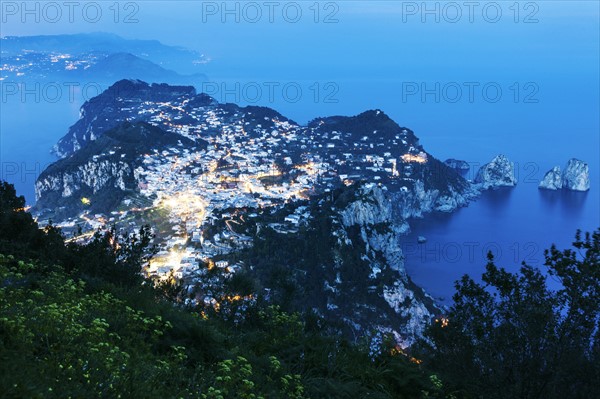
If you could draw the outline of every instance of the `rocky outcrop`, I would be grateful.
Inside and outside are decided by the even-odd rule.
[[[394,218],[397,220],[406,220],[412,218],[421,218],[426,214],[434,211],[445,212],[451,212],[461,207],[465,206],[479,194],[478,190],[468,185],[460,190],[450,186],[442,193],[440,189],[434,188],[427,189],[424,181],[419,180],[414,183],[410,189],[402,189],[389,194],[392,199]]]
[[[344,226],[358,225],[364,225],[388,222],[392,219],[392,210],[391,203],[382,189],[375,184],[372,183],[361,186],[357,191],[357,199],[347,205],[345,209],[340,212]]]
[[[377,294],[385,300],[390,309],[402,322],[391,326],[384,323],[374,325],[379,332],[391,333],[402,347],[410,346],[417,338],[421,337],[432,316],[436,309],[422,290],[414,285],[406,273],[404,265],[404,256],[400,247],[400,237],[406,229],[401,225],[394,223],[392,202],[384,190],[374,184],[365,184],[357,190],[356,199],[349,203],[340,213],[344,237],[349,235],[346,230],[354,226],[360,228],[360,240],[364,246],[363,257],[371,269],[371,277],[379,282],[380,290]],[[362,245],[354,240],[352,246]]]
[[[491,188],[502,187],[514,187],[517,183],[514,170],[514,163],[509,161],[507,157],[503,155],[498,155],[489,163],[482,166],[476,175],[475,182],[477,186],[484,190]]]
[[[399,246],[399,235],[406,232],[406,228],[404,224],[399,224],[393,223],[392,208],[392,204],[390,200],[382,189],[373,183],[369,183],[364,185],[357,189],[356,199],[348,204],[340,213],[342,225],[346,227],[357,225],[361,227],[361,236],[366,246],[366,252],[373,250],[384,253],[389,266],[393,269],[399,272],[403,279],[406,280],[402,252]],[[369,227],[376,225],[385,225],[386,227],[377,231]]]
[[[132,166],[125,162],[103,159],[105,160],[91,161],[73,168],[67,169],[57,173],[43,175],[36,181],[35,188],[38,208],[53,207],[58,203],[71,206],[76,209],[88,205],[88,203],[82,203],[83,198],[88,198],[84,201],[89,201],[89,197],[94,199],[93,209],[104,208],[103,203],[114,207],[127,191],[137,189]]]
[[[397,338],[399,345],[405,348],[413,344],[418,338],[423,337],[425,329],[431,320],[433,315],[427,308],[423,302],[416,298],[415,292],[409,289],[398,280],[395,284],[384,286],[383,293],[384,298],[392,309],[399,315],[406,320],[406,324],[403,325],[399,334],[394,334]]]
[[[556,190],[564,189],[572,191],[588,191],[590,187],[589,167],[588,164],[580,160],[574,158],[569,160],[564,171],[561,173],[560,167],[556,166],[546,173],[539,185],[539,189]]]
[[[459,172],[464,173],[468,172],[470,170],[470,166],[469,163],[463,160],[459,160],[451,158],[444,161],[444,163],[449,167]]]
[[[392,205],[387,191],[382,184],[360,183],[352,186],[339,188],[332,192],[312,197],[304,207],[310,212],[310,218],[306,221],[305,228],[275,236],[268,227],[261,229],[257,237],[277,241],[258,263],[255,259],[243,260],[253,266],[251,273],[257,276],[268,290],[270,298],[280,298],[283,293],[294,310],[314,312],[332,323],[332,327],[349,340],[367,340],[373,349],[374,338],[384,336],[393,337],[398,345],[407,347],[423,336],[424,330],[434,315],[440,312],[433,299],[412,282],[405,269],[405,259],[401,246],[402,226],[394,222]],[[299,289],[290,292],[285,285],[271,278],[274,264],[282,264],[286,271],[286,279]],[[265,215],[270,219],[288,215],[290,209],[274,214],[259,210],[258,221]],[[290,252],[290,245],[282,244],[295,242],[309,250]]]
[[[61,207],[68,208],[66,213],[73,216],[87,206],[81,203],[81,197],[90,199],[93,211],[104,212],[113,211],[125,194],[138,190],[138,182],[134,171],[139,164],[141,155],[155,149],[183,146],[194,149],[205,144],[199,141],[193,142],[181,136],[167,132],[155,126],[143,122],[133,123],[127,122],[107,131],[103,135],[69,156],[54,163],[41,173],[35,184],[37,210]]]
[[[109,187],[121,190],[132,189],[127,182],[133,181],[133,170],[126,162],[112,162],[108,160],[88,162],[71,171],[66,171],[51,175],[47,175],[37,181],[35,186],[36,196],[39,200],[47,191],[54,191],[60,194],[62,198],[70,197],[82,190],[94,194],[103,189]]]
[[[557,190],[562,189],[563,185],[563,177],[559,166],[554,166],[551,170],[547,172],[544,176],[538,187],[541,189],[553,190]]]
[[[406,188],[395,191],[384,190],[373,184],[367,184],[360,187],[360,197],[368,198],[368,201],[356,201],[350,204],[342,214],[345,225],[360,224],[373,224],[393,221],[401,233],[406,233],[410,229],[408,220],[412,218],[422,218],[427,214],[435,211],[442,212],[452,212],[461,207],[465,206],[479,195],[479,191],[467,184],[461,191],[449,184],[442,194],[441,189],[431,187],[427,188],[425,182],[421,180],[416,180],[410,189]]]
[[[589,167],[588,164],[580,160],[574,158],[569,160],[563,174],[563,187],[568,190],[577,191],[588,191],[590,187]]]

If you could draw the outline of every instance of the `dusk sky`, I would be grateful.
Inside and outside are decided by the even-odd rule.
[[[441,155],[487,160],[508,142],[521,142],[520,146],[507,151],[523,162],[564,156],[580,156],[597,165],[599,142],[599,6],[595,1],[491,2],[455,3],[451,2],[349,1],[327,2],[233,2],[165,1],[119,2],[77,3],[70,9],[60,3],[29,3],[29,14],[23,7],[24,3],[4,1],[2,5],[2,36],[102,32],[114,33],[128,39],[150,39],[199,51],[206,63],[197,65],[197,71],[226,86],[277,83],[279,87],[271,100],[266,87],[254,104],[271,106],[301,124],[322,115],[353,115],[368,109],[382,109],[401,124],[413,128],[434,153]],[[300,86],[302,101],[288,101],[280,88],[289,83]],[[561,140],[565,131],[574,139],[545,149],[541,143]],[[238,100],[218,91],[215,96],[219,100],[246,103],[244,96]],[[498,101],[490,101],[485,95],[493,95],[497,87],[502,91]],[[491,93],[483,93],[485,85],[493,85]]]

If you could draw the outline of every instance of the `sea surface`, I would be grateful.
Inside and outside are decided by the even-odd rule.
[[[17,98],[2,102],[0,116],[0,178],[14,184],[19,194],[25,196],[27,203],[32,206],[35,202],[34,187],[36,178],[46,167],[57,159],[51,152],[52,147],[61,137],[65,135],[69,127],[77,120],[79,113],[80,101],[71,101],[67,99],[56,103],[49,103],[45,101],[33,101],[33,97],[26,101],[22,101]]]
[[[518,271],[523,261],[546,272],[544,251],[554,244],[560,249],[571,248],[576,230],[589,231],[600,228],[600,204],[597,169],[592,178],[594,184],[589,192],[550,191],[538,189],[536,184],[519,183],[515,188],[505,188],[484,192],[478,200],[453,213],[435,213],[410,222],[411,232],[401,240],[406,260],[406,269],[414,282],[424,288],[432,296],[447,305],[451,304],[454,291],[454,283],[467,273],[478,282],[487,262],[487,253],[491,250],[497,265],[513,272]],[[550,277],[548,281],[551,287],[558,288],[559,284]],[[417,242],[419,235],[428,240],[421,244]]]

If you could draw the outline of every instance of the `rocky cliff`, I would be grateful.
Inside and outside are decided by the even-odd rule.
[[[572,158],[568,162],[562,174],[560,167],[556,166],[546,173],[539,185],[540,189],[556,190],[563,189],[574,191],[585,191],[589,190],[590,186],[589,168],[588,164],[578,159]]]
[[[562,189],[563,185],[563,177],[559,166],[555,166],[549,171],[545,174],[542,180],[539,185],[539,188],[542,189],[555,190]]]
[[[132,191],[136,189],[136,184],[133,175],[133,167],[129,163],[110,159],[95,159],[72,167],[70,170],[62,170],[55,173],[45,173],[36,182],[35,189],[38,208],[52,207],[56,204],[63,206],[69,206],[74,209],[90,206],[89,198],[94,197],[93,209],[100,209],[105,210],[117,206],[127,191]]]
[[[460,189],[448,186],[444,192],[438,188],[426,188],[426,183],[422,180],[416,180],[410,189],[403,189],[389,193],[392,200],[395,220],[405,220],[412,218],[420,218],[433,211],[446,212],[451,212],[460,207],[468,205],[468,203],[479,195],[479,191],[474,187],[467,185]]]
[[[563,187],[569,190],[576,191],[588,191],[590,188],[589,168],[588,164],[580,160],[574,158],[569,160],[563,174]]]
[[[253,266],[253,274],[269,292],[272,299],[280,303],[291,304],[291,310],[313,311],[328,320],[351,340],[389,335],[402,347],[408,346],[420,337],[433,316],[441,312],[430,296],[412,282],[406,272],[401,244],[403,227],[394,222],[392,201],[387,192],[379,184],[365,183],[349,187],[343,187],[329,194],[311,199],[307,206],[310,211],[310,221],[296,233],[277,234],[266,228],[261,228],[254,247],[240,257],[245,263]],[[273,215],[265,217],[272,220]]]
[[[475,179],[475,183],[482,189],[486,190],[490,188],[503,187],[512,187],[516,185],[517,181],[514,170],[514,163],[508,160],[506,156],[502,155],[498,155],[489,163],[482,166],[477,173]]]
[[[184,146],[188,148],[201,148],[205,143],[193,142],[186,138],[168,133],[161,129],[143,122],[133,124],[126,123],[105,132],[98,138],[81,149],[49,166],[38,178],[35,185],[37,209],[64,207],[70,208],[68,214],[72,215],[85,208],[98,212],[109,212],[115,209],[126,195],[137,191],[139,183],[135,177],[134,169],[141,163],[141,157],[144,153],[169,147]]]
[[[409,346],[416,339],[422,335],[425,328],[438,309],[433,304],[431,298],[427,297],[422,290],[414,285],[406,273],[404,265],[404,256],[400,247],[401,237],[405,227],[396,223],[392,217],[393,211],[392,201],[385,191],[374,184],[365,184],[358,189],[355,197],[340,213],[342,223],[341,227],[345,234],[340,234],[347,236],[346,229],[356,227],[360,229],[360,236],[352,241],[353,246],[364,246],[362,257],[367,260],[370,270],[370,278],[374,283],[378,281],[376,294],[384,299],[389,307],[398,318],[397,325],[390,325],[382,320],[375,320],[374,326],[381,332],[392,332],[401,346]]]

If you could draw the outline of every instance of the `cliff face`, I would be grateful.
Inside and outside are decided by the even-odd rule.
[[[406,275],[404,269],[404,258],[399,245],[399,236],[406,231],[406,226],[403,222],[399,224],[394,222],[392,204],[384,190],[374,184],[366,184],[358,188],[356,198],[345,207],[340,213],[342,227],[360,226],[360,236],[365,245],[365,251],[379,251],[384,257],[389,267],[398,272],[402,279],[406,281]],[[372,227],[376,225],[383,226],[379,230]]]
[[[445,212],[451,212],[460,207],[465,206],[479,194],[478,190],[468,185],[461,189],[449,185],[443,193],[440,189],[433,188],[425,189],[425,181],[419,180],[414,183],[411,189],[400,190],[396,192],[390,193],[392,199],[394,215],[395,219],[405,220],[411,218],[421,218],[426,214],[434,211]]]
[[[373,184],[368,184],[362,186],[358,191],[356,200],[352,201],[345,207],[341,213],[342,221],[345,226],[374,224],[388,222],[392,219],[392,207],[390,202],[382,189]]]
[[[35,189],[38,207],[52,207],[57,204],[68,205],[74,208],[82,208],[90,205],[88,197],[94,197],[93,209],[107,209],[118,204],[125,194],[136,189],[136,182],[133,176],[133,168],[129,163],[105,159],[103,160],[93,160],[66,170],[56,173],[43,175],[36,182]]]
[[[103,133],[99,138],[89,143],[83,148],[49,166],[38,178],[35,185],[37,209],[64,207],[69,208],[68,214],[72,215],[85,208],[107,213],[113,210],[126,195],[138,190],[138,182],[135,175],[135,169],[140,163],[140,157],[145,152],[173,146],[181,146],[185,144],[188,148],[200,147],[204,143],[191,141],[183,137],[165,132],[160,128],[141,122],[134,124],[126,123]]]
[[[81,190],[90,191],[95,194],[102,189],[110,187],[120,190],[132,189],[131,184],[133,177],[131,166],[125,162],[105,160],[91,161],[77,167],[71,171],[66,171],[51,175],[46,175],[36,182],[36,194],[39,200],[48,191],[55,191],[64,198],[71,197]]]
[[[433,301],[419,288],[412,283],[406,273],[404,265],[404,256],[400,247],[401,237],[406,227],[394,222],[392,201],[385,191],[374,184],[366,184],[357,189],[355,197],[345,208],[339,212],[340,223],[337,235],[355,248],[360,248],[361,259],[365,260],[369,270],[369,280],[363,284],[377,287],[371,295],[384,300],[385,305],[379,304],[378,315],[362,326],[364,331],[372,328],[381,333],[391,333],[402,347],[408,346],[423,334],[424,329],[438,309],[433,305]],[[349,239],[352,235],[350,231],[359,228],[353,239]],[[359,321],[354,325],[362,325]]]

